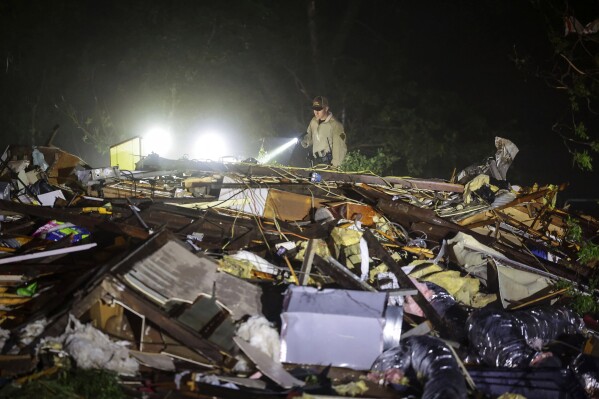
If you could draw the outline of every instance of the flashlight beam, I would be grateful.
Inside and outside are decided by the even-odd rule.
[[[296,144],[297,144],[298,140],[297,138],[293,138],[288,142],[276,148],[267,154],[261,161],[261,163],[265,163],[271,160],[275,157],[279,155],[289,148]]]

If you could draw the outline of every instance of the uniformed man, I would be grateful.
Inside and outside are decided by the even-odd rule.
[[[306,132],[301,141],[301,145],[306,148],[312,145],[313,165],[321,164],[330,165],[336,168],[340,166],[347,153],[346,139],[346,135],[342,124],[334,118],[330,111],[327,98],[322,96],[318,96],[313,99],[312,106],[314,116],[310,122]]]

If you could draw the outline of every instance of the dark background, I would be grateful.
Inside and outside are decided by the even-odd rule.
[[[571,119],[566,94],[552,88],[541,72],[550,71],[556,55],[548,32],[563,30],[563,15],[575,11],[582,24],[599,17],[598,2],[473,1],[335,1],[313,0],[283,1],[236,0],[228,1],[158,1],[154,0],[88,1],[0,0],[0,143],[45,145],[55,125],[60,126],[53,144],[80,156],[92,166],[109,165],[108,147],[158,125],[167,127],[176,136],[176,149],[164,157],[190,156],[192,139],[205,130],[218,131],[229,143],[231,156],[256,156],[261,143],[271,147],[304,132],[311,116],[310,101],[316,94],[328,96],[334,115],[345,124],[350,149],[369,155],[382,148],[400,159],[388,170],[388,174],[449,179],[452,173],[495,154],[494,136],[510,139],[521,149],[507,175],[511,183],[521,185],[570,183],[561,199],[599,196],[596,174],[575,169],[561,138],[552,129],[553,124]],[[302,163],[304,152],[296,149],[292,162]]]

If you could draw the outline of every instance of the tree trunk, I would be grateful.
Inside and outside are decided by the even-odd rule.
[[[307,14],[308,12],[308,28],[310,36],[310,41],[312,60],[316,76],[316,80],[318,87],[322,87],[323,82],[322,77],[319,59],[319,43],[317,31],[316,16],[316,0],[309,0],[308,3]]]

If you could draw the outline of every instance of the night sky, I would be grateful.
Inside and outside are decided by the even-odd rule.
[[[329,96],[333,113],[345,123],[349,148],[369,155],[381,147],[399,157],[388,174],[448,179],[452,173],[495,154],[494,136],[510,138],[521,150],[507,175],[511,184],[572,184],[562,198],[599,196],[596,174],[576,170],[560,137],[551,130],[555,123],[571,120],[566,96],[541,77],[555,62],[554,49],[549,40],[548,30],[562,31],[565,12],[572,13],[584,24],[599,16],[597,1],[570,2],[570,11],[559,1],[351,1],[159,1],[155,0],[87,1],[0,0],[0,86],[3,95],[0,101],[1,140],[3,144],[45,144],[54,126],[60,125],[54,144],[78,155],[93,166],[107,166],[109,146],[159,126],[173,133],[176,145],[163,156],[194,158],[193,139],[210,130],[226,140],[230,156],[256,156],[260,143],[276,143],[303,133],[311,116],[310,99],[317,95]]]

